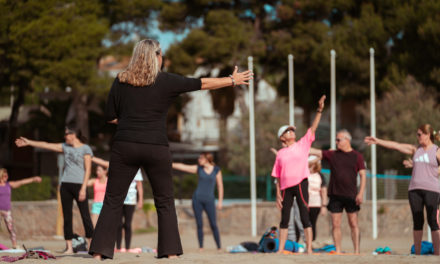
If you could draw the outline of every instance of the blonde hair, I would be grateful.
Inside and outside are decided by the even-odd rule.
[[[311,164],[309,169],[311,173],[319,173],[321,171],[322,167],[321,163],[322,162],[319,161],[315,162]]]
[[[134,86],[145,86],[153,84],[160,70],[160,67],[157,55],[161,54],[160,45],[158,41],[150,39],[146,39],[138,42],[134,47],[132,56],[130,62],[128,66],[124,71],[120,72],[117,76],[120,82],[130,84]]]
[[[432,126],[429,124],[423,124],[417,128],[422,131],[424,134],[428,134],[430,135],[430,139],[433,143],[435,140],[440,141],[440,131],[436,132],[438,131],[433,130]]]
[[[5,172],[6,172],[8,171],[4,168],[0,168],[0,180],[2,178]]]

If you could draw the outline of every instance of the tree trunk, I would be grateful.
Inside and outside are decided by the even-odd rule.
[[[14,101],[11,110],[11,112],[5,137],[2,139],[0,139],[1,147],[0,163],[5,164],[10,163],[12,158],[11,156],[11,152],[14,142],[16,136],[16,132],[18,125],[18,121],[19,111],[24,102],[25,88],[24,86],[18,86],[18,96]]]
[[[81,141],[86,141],[90,140],[89,122],[88,109],[88,94],[80,94],[76,92],[73,94],[74,98],[68,112],[66,119],[66,125],[73,125],[75,128],[80,130],[84,139],[81,139]]]
[[[228,138],[227,121],[228,117],[224,116],[221,116],[219,122],[219,165],[222,166],[226,166],[227,162],[227,146],[226,141],[227,143]]]

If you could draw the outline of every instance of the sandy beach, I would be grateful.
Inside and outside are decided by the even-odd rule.
[[[113,260],[105,260],[104,263],[215,263],[252,263],[256,264],[279,263],[355,263],[359,264],[366,263],[440,263],[440,257],[432,256],[415,256],[409,255],[410,246],[412,245],[412,237],[390,238],[380,238],[376,240],[369,239],[364,233],[361,243],[361,255],[334,255],[320,254],[308,256],[309,255],[285,255],[257,253],[226,253],[226,246],[235,245],[245,241],[251,241],[258,242],[259,237],[228,235],[222,235],[222,240],[223,250],[219,252],[215,248],[215,244],[211,234],[205,235],[205,251],[199,252],[196,234],[191,232],[182,232],[182,241],[184,250],[184,254],[177,259],[156,259],[154,253],[116,253]],[[29,248],[42,246],[56,256],[57,260],[51,260],[48,262],[53,262],[70,264],[83,263],[98,263],[86,254],[75,254],[65,255],[56,252],[64,250],[64,240],[50,239],[37,239],[22,241],[19,242]],[[155,248],[157,240],[157,233],[150,233],[148,234],[139,234],[134,236],[132,241],[133,247],[148,247]],[[378,247],[384,247],[389,246],[393,251],[393,255],[373,255],[372,252]],[[348,253],[352,253],[352,246],[350,237],[344,237],[343,242],[343,250]],[[46,262],[43,260],[21,260],[15,263],[41,263]],[[19,255],[21,254],[1,253],[0,256],[7,255]],[[320,241],[325,241],[331,238],[321,238]]]

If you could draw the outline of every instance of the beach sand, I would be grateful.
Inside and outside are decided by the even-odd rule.
[[[415,256],[409,255],[410,246],[412,245],[412,237],[388,238],[381,238],[374,240],[364,234],[361,243],[361,255],[330,255],[326,254],[314,255],[281,255],[270,253],[227,253],[225,250],[227,246],[240,244],[241,242],[248,241],[258,242],[260,237],[228,235],[221,235],[223,250],[219,251],[215,248],[215,244],[211,234],[205,234],[205,248],[203,252],[199,252],[196,234],[188,231],[182,233],[181,237],[184,250],[184,254],[177,259],[155,259],[155,253],[115,253],[114,260],[106,260],[102,263],[215,263],[223,263],[227,264],[238,263],[268,264],[283,263],[348,263],[352,264],[375,263],[440,263],[440,257],[436,256]],[[86,254],[75,254],[65,255],[56,252],[64,249],[64,240],[46,238],[21,241],[18,242],[25,245],[28,248],[38,247],[42,246],[56,256],[57,260],[52,260],[48,262],[43,260],[21,260],[15,263],[46,263],[54,262],[66,264],[87,263],[99,263]],[[132,247],[145,247],[155,248],[157,241],[157,233],[150,233],[148,234],[138,234],[133,236],[132,243]],[[393,250],[393,255],[373,255],[372,252],[378,247],[384,247],[389,246]],[[352,253],[352,246],[350,237],[343,237],[343,252]],[[0,253],[0,256],[7,255],[12,256],[21,254]],[[320,238],[320,241],[325,241],[331,239],[329,236],[325,238]],[[9,241],[3,241],[3,243],[9,245]]]

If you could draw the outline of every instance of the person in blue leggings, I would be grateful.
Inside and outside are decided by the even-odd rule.
[[[198,159],[198,165],[188,165],[181,163],[173,163],[172,167],[177,170],[198,175],[198,184],[192,198],[192,203],[197,226],[197,231],[200,251],[203,251],[203,225],[202,212],[205,211],[208,217],[215,241],[219,250],[221,249],[220,235],[219,232],[216,219],[216,211],[214,191],[215,186],[217,183],[218,193],[218,198],[217,209],[222,209],[223,193],[223,187],[222,174],[220,168],[213,163],[213,155],[209,153],[202,153]]]

